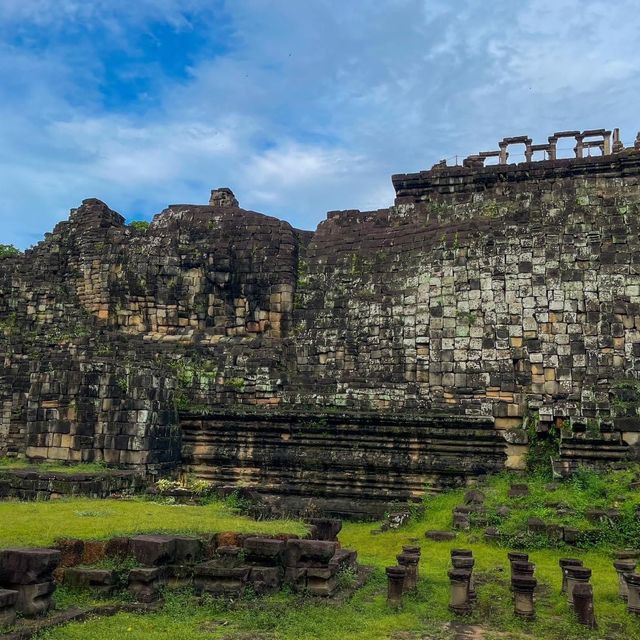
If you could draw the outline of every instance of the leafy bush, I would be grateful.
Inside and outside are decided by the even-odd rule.
[[[21,253],[15,246],[8,244],[0,244],[0,258],[4,258],[9,257],[20,255]]]
[[[539,420],[537,413],[527,419],[526,429],[529,440],[529,448],[526,458],[527,470],[533,473],[543,473],[550,478],[552,473],[551,459],[558,457],[560,444],[560,431],[555,425],[545,432],[539,432],[538,427]]]
[[[338,572],[336,576],[337,585],[339,589],[351,589],[356,586],[358,577],[356,569],[352,567],[342,567]]]
[[[136,220],[129,223],[129,227],[135,230],[143,233],[147,231],[151,224],[147,221]]]

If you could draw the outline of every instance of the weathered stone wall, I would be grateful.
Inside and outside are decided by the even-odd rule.
[[[414,417],[372,413],[321,413],[274,411],[267,416],[221,412],[204,415],[183,415],[183,463],[187,470],[221,487],[240,487],[277,513],[323,512],[342,517],[382,516],[392,505],[421,499],[427,486],[437,488],[461,486],[465,480],[501,470],[505,463],[505,443],[489,418],[445,415]]]
[[[639,421],[640,315],[640,151],[628,150],[604,157],[485,167],[438,167],[430,171],[393,177],[398,197],[393,208],[370,212],[332,212],[314,234],[295,230],[287,223],[239,208],[232,194],[216,192],[209,206],[171,205],[144,232],[124,225],[122,217],[97,200],[88,200],[24,257],[0,259],[1,395],[0,451],[74,460],[104,459],[114,463],[162,468],[179,462],[180,433],[177,412],[210,414],[225,408],[268,416],[272,407],[309,414],[309,420],[322,413],[372,411],[405,417],[407,433],[414,418],[435,415],[484,417],[505,434],[508,466],[522,466],[526,443],[522,424],[544,431],[555,425],[564,429],[561,466],[568,468],[583,460],[622,460],[635,456]],[[204,445],[211,436],[204,427],[193,437]],[[477,458],[493,469],[493,459]]]
[[[57,499],[66,496],[85,496],[97,498],[105,498],[113,495],[132,494],[144,488],[145,480],[142,475],[134,471],[117,471],[111,470],[96,474],[76,473],[72,474],[28,469],[0,469],[0,499],[11,498],[28,501]]]

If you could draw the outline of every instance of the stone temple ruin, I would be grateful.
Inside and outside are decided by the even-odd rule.
[[[288,512],[311,508],[334,515],[379,515],[395,502],[418,499],[425,490],[459,485],[491,471],[522,468],[532,432],[560,435],[554,470],[566,475],[578,466],[617,464],[640,457],[640,135],[629,149],[622,144],[618,130],[556,132],[543,146],[526,137],[503,139],[498,149],[468,157],[460,167],[439,163],[429,171],[392,176],[397,200],[388,210],[330,212],[315,232],[301,231],[281,220],[242,209],[230,189],[214,190],[209,205],[173,204],[156,216],[147,230],[133,227],[101,201],[87,199],[37,245],[23,255],[0,258],[0,454],[37,460],[94,461],[155,475],[190,472],[221,487],[239,487]],[[575,143],[574,158],[558,158],[558,142],[570,137]],[[507,164],[515,144],[524,145],[525,163]]]

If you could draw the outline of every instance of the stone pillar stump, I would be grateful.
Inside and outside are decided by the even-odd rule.
[[[561,558],[559,561],[559,565],[561,570],[562,576],[562,580],[561,593],[566,594],[567,588],[567,568],[573,566],[583,566],[583,561],[578,559],[572,558]]]
[[[449,609],[457,615],[468,614],[471,610],[471,606],[469,596],[469,583],[471,575],[469,571],[464,569],[453,569],[448,572],[448,576],[450,580],[450,600]]]
[[[525,575],[514,574],[511,579],[511,585],[514,596],[514,612],[516,616],[526,620],[531,620],[535,619],[535,615],[534,594],[537,583],[536,579],[531,576]]]
[[[576,584],[573,588],[573,604],[577,619],[579,623],[591,629],[595,629],[597,625],[595,617],[592,585],[582,582]]]
[[[403,566],[392,566],[385,569],[388,581],[387,602],[392,607],[397,608],[401,606],[404,589],[404,584],[406,576],[406,568]]]

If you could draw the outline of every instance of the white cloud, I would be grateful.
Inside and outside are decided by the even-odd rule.
[[[152,214],[170,201],[205,201],[210,187],[232,186],[243,206],[286,217],[296,225],[312,229],[328,209],[385,207],[392,197],[390,173],[425,169],[438,159],[494,147],[503,136],[526,133],[538,140],[559,129],[621,126],[626,141],[632,141],[637,126],[635,108],[640,87],[640,18],[633,0],[612,3],[601,0],[498,0],[491,2],[427,0],[340,2],[333,0],[306,2],[246,0],[224,4],[231,46],[225,53],[200,57],[183,79],[158,78],[151,107],[109,113],[101,104],[104,59],[91,42],[67,42],[42,54],[8,39],[0,48],[0,218],[3,222],[3,240],[26,245],[85,197],[98,195],[124,214]],[[0,5],[0,34],[19,33],[28,23],[63,32],[70,22],[80,28],[105,30],[126,48],[128,31],[160,21],[176,29],[215,33],[219,4],[206,0],[95,0],[4,0]]]
[[[179,28],[189,26],[188,14],[192,12],[205,11],[212,3],[200,0],[26,0],[3,0],[0,6],[0,21],[12,25],[28,22],[47,27],[59,28],[73,22],[94,26],[98,24],[118,29],[118,25],[132,21],[137,22],[149,20],[159,20],[166,21]]]

